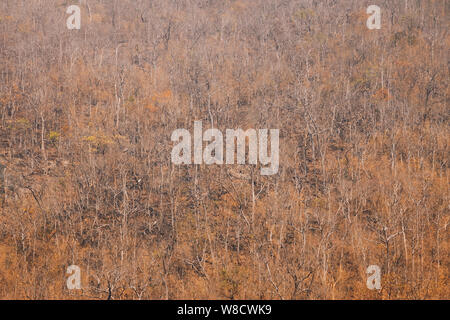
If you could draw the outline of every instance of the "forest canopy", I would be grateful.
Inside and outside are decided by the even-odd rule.
[[[1,0],[0,9],[0,299],[449,299],[449,136],[448,1],[274,0],[80,0]],[[202,121],[205,129],[279,129],[279,166],[275,175],[260,175],[260,164],[200,164],[178,165],[171,162],[172,132],[183,127],[192,133],[194,121]],[[82,289],[68,290],[66,270],[72,265],[80,266]],[[381,268],[381,289],[368,290],[366,269],[373,264]],[[375,4],[381,8],[380,29],[367,28],[367,6]],[[72,5],[80,6],[81,27],[68,30],[66,9]]]

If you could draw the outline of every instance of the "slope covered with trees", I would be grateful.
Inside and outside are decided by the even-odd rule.
[[[0,10],[0,297],[26,299],[181,299],[346,299],[449,298],[449,179],[448,0],[412,1],[373,0],[382,10],[382,29],[368,31],[366,9],[372,2],[357,0],[248,1],[222,0],[132,0],[41,1],[2,0]],[[261,176],[255,165],[174,166],[170,160],[172,130],[179,128],[192,128],[195,119],[224,131],[228,128],[280,128],[280,167],[277,175]],[[66,29],[66,8],[73,4],[81,5],[82,19],[81,30]],[[67,290],[66,269],[73,263],[81,268],[83,290]],[[371,264],[382,268],[382,290],[367,290],[366,269]]]

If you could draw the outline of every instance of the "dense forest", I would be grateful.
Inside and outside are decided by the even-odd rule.
[[[0,299],[449,299],[449,93],[449,0],[441,0],[82,0],[1,0],[0,5]],[[202,121],[204,128],[276,128],[280,131],[279,170],[275,175],[261,176],[259,165],[175,165],[171,162],[172,132],[180,127],[192,130],[195,121]],[[381,267],[381,290],[368,290],[366,268],[372,264]],[[81,29],[68,30],[66,9],[73,4],[81,8]],[[369,30],[366,25],[368,5],[381,7],[381,29]],[[80,266],[82,289],[69,290],[66,282],[70,265]]]

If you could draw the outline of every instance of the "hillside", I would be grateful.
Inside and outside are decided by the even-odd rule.
[[[374,1],[382,10],[381,30],[369,30],[366,25],[368,1],[356,0],[272,0],[133,0],[42,1],[2,0],[0,8],[0,299],[449,299],[449,135],[448,1]],[[204,130],[216,128],[225,134],[227,129],[279,129],[279,168],[275,175],[260,175],[260,164],[176,165],[171,162],[172,132],[182,127],[193,133],[194,121],[202,121]],[[73,4],[81,6],[81,30],[68,30],[66,8]],[[66,285],[68,265],[80,266],[82,290],[69,290]],[[371,265],[381,266],[381,290],[368,290],[366,269]]]

